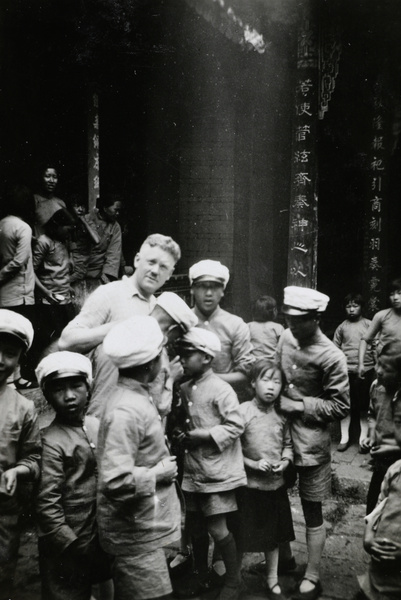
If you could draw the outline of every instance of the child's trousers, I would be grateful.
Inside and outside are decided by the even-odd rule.
[[[14,581],[14,577],[17,564],[20,536],[19,513],[2,513],[0,508],[0,600],[5,600],[13,597],[12,592]]]

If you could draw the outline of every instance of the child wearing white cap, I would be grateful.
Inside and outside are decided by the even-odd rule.
[[[175,485],[177,473],[176,459],[170,455],[165,440],[160,417],[149,393],[149,385],[155,378],[160,368],[160,358],[165,338],[156,320],[149,316],[137,316],[114,326],[106,336],[104,342],[104,351],[119,370],[118,383],[107,403],[102,417],[99,438],[98,520],[101,543],[105,551],[113,557],[112,570],[116,600],[148,599],[166,597],[172,590],[163,547],[180,539],[181,512]]]
[[[185,374],[191,378],[181,385],[182,400],[187,412],[187,425],[183,443],[187,450],[185,455],[182,488],[185,492],[187,511],[187,530],[192,535],[194,558],[201,588],[208,586],[208,548],[204,541],[205,526],[221,554],[226,570],[225,583],[219,595],[219,600],[230,600],[238,597],[240,581],[236,544],[233,536],[227,527],[227,515],[237,510],[235,489],[246,484],[246,478],[241,450],[240,437],[244,429],[237,397],[231,386],[214,374],[211,365],[213,358],[221,349],[220,341],[214,333],[200,328],[193,328],[180,340],[180,354]]]
[[[5,309],[0,309],[0,599],[11,598],[12,589],[18,554],[20,532],[19,519],[22,508],[16,493],[22,481],[33,481],[38,479],[40,470],[41,441],[34,404],[7,385],[7,378],[11,375],[18,364],[22,354],[30,348],[33,338],[33,329],[30,321],[18,313]]]
[[[345,356],[322,332],[319,326],[320,315],[327,307],[329,297],[313,289],[294,286],[284,288],[284,302],[283,309],[288,327],[281,336],[277,351],[277,360],[285,376],[287,384],[284,394],[280,399],[280,409],[289,420],[294,449],[294,463],[299,477],[299,491],[305,520],[308,561],[305,573],[293,598],[299,600],[314,600],[321,595],[320,564],[326,536],[322,512],[322,502],[331,493],[331,441],[328,423],[344,418],[349,412],[350,407],[348,373]]]
[[[212,365],[213,370],[219,377],[233,386],[237,393],[244,390],[254,360],[249,330],[242,318],[221,308],[220,304],[230,276],[228,268],[217,260],[201,260],[189,268],[189,277],[191,285],[191,291],[194,301],[194,312],[198,318],[199,322],[198,326],[216,334],[221,343],[221,350],[215,354]]]
[[[41,361],[36,370],[37,379],[47,400],[56,412],[55,420],[42,432],[43,453],[42,472],[36,502],[36,510],[39,533],[39,559],[42,587],[42,598],[49,600],[69,600],[73,597],[90,600],[92,584],[105,581],[111,577],[109,559],[99,546],[96,518],[97,475],[96,452],[99,423],[96,418],[85,415],[92,379],[92,371],[90,359],[78,353],[64,351],[50,354]],[[107,598],[107,584],[102,583],[104,598]]]

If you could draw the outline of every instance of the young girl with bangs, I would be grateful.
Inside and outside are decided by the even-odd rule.
[[[242,552],[264,552],[266,561],[267,598],[275,600],[285,599],[278,582],[279,543],[295,540],[291,513],[284,474],[293,460],[293,449],[287,419],[275,409],[285,381],[281,371],[272,361],[262,360],[254,365],[252,373],[252,384],[255,394],[253,400],[241,404],[240,408],[245,427],[241,440],[244,459],[248,482],[246,488],[242,488],[238,495],[240,516],[239,546]]]

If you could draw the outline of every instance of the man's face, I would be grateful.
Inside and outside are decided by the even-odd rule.
[[[206,316],[211,315],[216,309],[224,295],[224,289],[223,285],[216,282],[207,281],[203,281],[198,283],[194,283],[191,289],[195,304],[199,311]]]
[[[170,278],[174,270],[175,262],[171,254],[163,250],[158,246],[149,247],[146,243],[135,257],[134,264],[136,270],[135,275],[136,282],[141,292],[146,296],[150,296],[163,286],[166,281]]]
[[[285,315],[285,319],[287,324],[293,335],[300,343],[310,338],[314,335],[318,328],[318,323],[317,318],[313,315]]]

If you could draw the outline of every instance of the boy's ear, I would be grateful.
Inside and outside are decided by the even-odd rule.
[[[213,358],[213,357],[205,353],[203,355],[203,363],[206,364],[210,364],[212,362]]]
[[[255,382],[253,381],[250,382],[252,388],[255,389]]]

